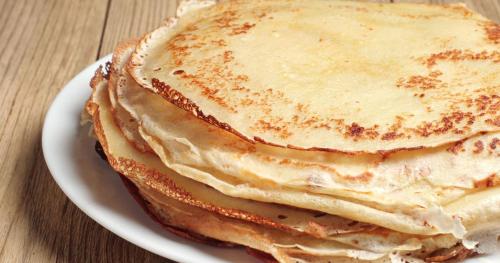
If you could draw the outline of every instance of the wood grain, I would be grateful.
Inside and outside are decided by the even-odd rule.
[[[0,183],[0,262],[163,262],[167,261],[127,242],[106,230],[90,219],[68,200],[51,178],[41,152],[41,129],[46,110],[56,94],[75,74],[98,58],[110,52],[119,41],[139,36],[157,26],[164,17],[173,15],[178,0],[81,0],[77,1],[59,0],[1,0],[0,6]],[[500,22],[500,0],[465,0],[469,7],[496,21]],[[428,1],[406,1],[402,2],[447,3],[460,1],[432,0]]]
[[[120,14],[109,15],[112,8],[120,12],[133,1],[119,1],[85,0],[77,1],[55,0],[32,1],[28,0],[8,0],[0,2],[0,87],[1,94],[0,99],[0,169],[0,250],[0,262],[165,262],[165,260],[133,245],[104,229],[86,216],[68,200],[53,181],[46,167],[41,151],[40,138],[44,115],[52,99],[68,80],[98,57],[103,47],[109,47],[115,43],[102,41],[110,38],[125,21],[114,21]],[[170,9],[157,3],[168,1],[143,1],[140,7],[134,6],[126,10],[133,10],[134,17],[129,24],[130,28],[123,28],[121,32],[127,35],[152,26],[154,21]],[[109,34],[104,34],[105,27]]]
[[[112,52],[114,48],[119,42],[127,39],[139,37],[157,27],[163,19],[170,16],[174,16],[178,0],[172,0],[168,1],[162,0],[145,0],[141,1],[129,0],[122,0],[120,1],[111,1],[101,49],[99,55],[102,56]]]

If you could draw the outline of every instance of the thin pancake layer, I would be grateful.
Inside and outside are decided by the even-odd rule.
[[[373,229],[374,226],[316,212],[298,210],[276,205],[269,205],[261,203],[228,197],[223,195],[211,188],[182,176],[167,168],[162,164],[158,157],[150,154],[140,154],[127,144],[120,143],[121,147],[113,148],[115,155],[134,159],[137,162],[129,161],[126,165],[130,169],[124,173],[131,177],[141,177],[143,181],[136,182],[148,187],[152,187],[166,194],[177,191],[176,195],[182,196],[187,194],[197,204],[209,209],[218,210],[212,203],[220,207],[235,209],[234,213],[241,213],[240,208],[251,213],[242,215],[251,219],[263,221],[270,221],[258,217],[273,218],[279,218],[280,220],[271,224],[282,229],[291,229],[322,237],[342,233],[356,232]],[[113,104],[110,96],[112,120],[121,128],[123,135],[130,134],[138,134],[138,125],[127,112],[122,110],[120,115],[116,109],[122,106],[118,103]],[[115,51],[112,68],[119,69],[114,74],[117,80],[113,85],[117,85],[122,80],[120,62],[127,60],[134,47],[133,42],[121,43]],[[118,93],[117,97],[122,100],[124,95],[122,91],[109,84],[108,89],[112,89],[117,92],[109,92],[109,94]],[[119,141],[119,137],[112,130],[112,124],[108,129],[108,137]],[[120,126],[120,118],[124,118],[130,125]],[[137,150],[142,151],[142,147],[137,147],[137,142],[129,141]],[[231,214],[231,211],[222,209],[221,214]],[[152,175],[147,177],[142,176],[145,174]],[[252,215],[253,212],[260,216]]]
[[[143,152],[152,152],[151,149],[138,132],[138,127],[137,122],[135,122],[121,105],[117,103],[117,96],[116,91],[122,70],[128,61],[128,58],[134,50],[129,47],[137,45],[137,40],[133,39],[121,43],[116,47],[113,53],[112,61],[109,68],[109,73],[108,90],[110,102],[114,118],[114,120],[120,128],[127,140],[133,144],[139,150]]]
[[[105,150],[110,164],[119,172],[124,174],[138,186],[141,190],[160,202],[164,199],[172,198],[186,204],[194,206],[227,217],[234,218],[285,231],[291,236],[303,233],[316,237],[331,240],[365,250],[378,253],[389,253],[395,251],[417,250],[424,246],[429,250],[431,246],[436,247],[451,246],[458,241],[450,236],[424,237],[403,234],[383,229],[370,225],[312,211],[297,209],[274,204],[269,204],[228,197],[212,189],[178,175],[174,172],[164,167],[156,156],[137,151],[124,139],[114,124],[104,96],[105,87],[97,87],[102,90],[95,91],[94,102],[100,106],[98,112],[93,112],[96,133]]]
[[[179,227],[185,228],[209,236],[228,240],[242,239],[236,238],[244,234],[248,234],[249,229],[254,230],[249,234],[255,236],[256,231],[255,227],[238,225],[234,220],[229,220],[217,217],[192,207],[188,207],[172,200],[166,200],[160,203],[144,194],[143,197],[151,202],[150,209],[156,216],[164,220],[165,224],[173,224]],[[266,238],[258,240],[262,243],[255,244],[254,240],[248,241],[248,246],[255,248],[257,246],[262,251],[273,254],[275,258],[284,262],[308,262],[363,263],[367,262],[374,263],[398,263],[402,262],[413,263],[421,263],[416,254],[406,253],[403,255],[397,253],[388,255],[375,260],[369,260],[355,259],[345,256],[325,256],[311,255],[297,249],[287,246],[280,245],[277,249],[271,249],[265,246],[274,241],[268,236]],[[427,257],[430,253],[422,253],[417,255],[426,259],[426,262],[438,262],[457,259],[455,258],[460,257],[463,259],[472,253],[461,246],[457,246],[439,253],[439,256]],[[208,219],[202,222],[192,219],[202,217]]]
[[[273,147],[245,142],[223,131],[216,129],[138,86],[124,70],[123,78],[118,87],[118,101],[141,125],[141,132],[146,140],[167,165],[183,175],[210,185],[229,195],[263,201],[284,202],[289,205],[319,210],[409,233],[435,233],[423,226],[429,226],[443,233],[453,233],[460,237],[460,228],[452,214],[446,214],[440,207],[470,192],[477,191],[476,184],[500,171],[499,150],[488,146],[499,138],[497,133],[483,134],[462,142],[429,149],[401,152],[384,157],[373,154],[358,155],[354,156],[340,153],[318,153],[289,150],[276,151]],[[336,196],[332,198],[304,193],[302,191]],[[282,198],[285,193],[295,198]],[[259,191],[266,193],[265,197],[260,197]],[[478,144],[485,146],[478,152]],[[286,190],[287,187],[304,191]]]
[[[176,188],[178,194],[169,194],[165,189],[172,185],[171,176],[148,173],[139,162],[134,164],[136,158],[143,162],[149,167],[155,167],[154,156],[135,150],[120,134],[118,127],[114,126],[109,103],[106,99],[107,94],[105,82],[96,83],[100,77],[99,72],[94,81],[95,89],[92,102],[88,106],[89,111],[93,116],[95,130],[100,142],[103,146],[110,164],[118,171],[125,174],[136,183],[144,196],[156,207],[168,206],[169,210],[163,211],[163,215],[168,214],[169,222],[175,226],[184,227],[196,232],[210,237],[245,245],[271,253],[277,258],[284,262],[288,261],[288,251],[293,252],[296,258],[303,256],[310,258],[318,257],[319,262],[338,256],[369,260],[383,259],[391,252],[401,250],[406,251],[419,249],[425,244],[426,254],[438,248],[452,246],[457,241],[449,236],[444,236],[433,238],[422,238],[421,242],[415,237],[406,237],[406,242],[404,235],[387,231],[368,231],[360,235],[347,233],[338,235],[337,241],[321,240],[295,233],[283,232],[243,222],[252,220],[252,215],[239,210],[240,216],[230,216],[232,209],[226,209],[226,214],[216,210],[211,211],[194,199],[192,195],[204,196],[203,194],[192,192],[187,194],[183,188]],[[289,215],[293,220],[308,212],[295,209],[280,208],[276,205],[256,204],[263,214],[272,210]],[[323,214],[324,219],[315,219],[321,224],[334,224],[343,220]],[[283,230],[278,224],[271,224],[262,220],[253,221],[261,225]],[[216,192],[212,192],[208,195],[215,203],[221,199]],[[232,202],[242,207],[248,208],[244,200]],[[179,213],[184,216],[181,220],[175,221]],[[151,179],[162,184],[159,188],[158,184],[151,183]],[[133,159],[125,159],[130,154],[134,155]],[[364,240],[371,240],[366,244]],[[243,221],[228,218],[237,218]],[[359,228],[354,225],[350,228]],[[330,240],[337,239],[333,236]],[[200,221],[201,217],[205,219]]]
[[[171,153],[175,163],[195,167],[202,167],[233,176],[241,180],[257,184],[269,184],[302,189],[311,192],[336,195],[370,201],[376,198],[378,203],[388,207],[396,205],[429,206],[433,203],[444,204],[466,193],[468,189],[473,189],[479,182],[500,171],[500,147],[495,147],[500,137],[498,133],[482,134],[456,144],[450,144],[435,148],[401,152],[384,156],[368,154],[354,156],[340,153],[317,153],[292,150],[279,150],[265,145],[248,143],[208,125],[169,103],[163,102],[161,98],[141,88],[124,72],[124,80],[117,89],[119,94],[118,103],[134,116],[146,133],[155,137],[165,150]],[[405,197],[402,201],[397,198]]]
[[[146,167],[155,169],[155,165],[163,165],[158,161],[146,162],[142,165],[135,160],[154,160],[157,156],[135,150],[122,136],[121,132],[114,125],[110,101],[106,93],[106,84],[99,72],[93,81],[94,89],[93,101],[86,106],[93,116],[97,135],[104,145],[111,163],[118,171],[127,173],[134,179],[145,195],[158,207],[165,205],[172,198],[195,207],[181,205],[181,213],[188,217],[179,221],[176,225],[193,229],[197,232],[216,238],[226,236],[227,241],[237,240],[242,233],[256,233],[253,227],[248,227],[245,223],[237,222],[244,225],[243,230],[235,233],[221,230],[225,226],[234,226],[234,220],[225,218],[226,216],[251,221],[253,219],[246,218],[249,214],[242,213],[243,217],[235,217],[231,215],[208,209],[190,196],[194,192],[206,200],[210,198],[217,204],[220,200],[219,193],[209,188],[208,192],[198,194],[201,188],[191,188],[192,192],[187,195],[185,191],[172,185],[172,179],[167,175],[155,172],[148,172]],[[296,238],[289,233],[283,233],[258,227],[263,232],[246,241],[239,241],[243,244],[253,244],[258,240],[264,240],[273,242],[267,249],[279,251],[276,257],[281,256],[282,261],[300,259],[320,262],[330,260],[337,262],[351,262],[350,258],[337,258],[337,256],[346,256],[364,259],[391,260],[386,256],[377,255],[396,250],[412,250],[423,245],[426,249],[427,253],[439,248],[452,246],[457,241],[449,236],[435,237],[420,239],[421,243],[405,243],[404,234],[398,239],[399,234],[383,231],[378,236],[377,231],[359,232],[348,234],[335,233],[332,239],[337,242],[325,241],[316,241],[308,237]],[[453,205],[457,215],[464,218],[467,226],[475,229],[478,223],[482,224],[487,222],[493,225],[487,227],[483,225],[480,233],[488,239],[489,244],[496,244],[496,239],[499,231],[490,231],[498,226],[493,222],[498,221],[498,211],[494,211],[500,203],[500,198],[490,198],[498,195],[498,187],[490,190],[479,192],[471,196],[473,202],[460,200]],[[204,218],[221,218],[221,226],[216,227],[212,224],[204,224],[198,220],[192,221],[192,209],[201,211]],[[266,214],[265,204],[257,204],[253,208],[240,199],[231,203],[236,207],[242,207],[257,210],[263,210]],[[268,224],[271,220],[266,222],[256,221],[256,223],[281,230],[288,230],[276,227],[280,225]],[[145,177],[152,177],[156,183],[144,184]],[[485,220],[477,221],[478,216],[489,215]],[[164,215],[172,215],[172,207],[166,206],[169,208]],[[326,221],[335,222],[333,218],[325,214],[320,217],[330,217]],[[124,156],[131,154],[134,158],[127,160]],[[232,209],[221,209],[231,214]],[[278,210],[269,209],[271,215]],[[111,150],[119,156],[110,155]],[[291,211],[293,217],[297,212]],[[490,181],[484,183],[490,186]],[[187,183],[187,188],[192,187]],[[222,202],[224,207],[227,203]],[[228,196],[226,200],[232,199]],[[418,254],[424,256],[427,254]]]
[[[111,112],[106,105],[105,94],[106,88],[95,85],[97,89],[102,89],[95,92],[91,112],[93,116],[96,134],[104,148],[111,166],[116,170],[143,187],[149,188],[188,204],[196,206],[228,216],[244,219],[284,230],[293,230],[301,232],[309,232],[315,235],[325,236],[367,230],[375,228],[369,225],[353,223],[354,221],[328,215],[316,217],[318,213],[311,211],[295,209],[277,205],[273,205],[226,197],[213,189],[178,175],[173,171],[165,167],[157,157],[149,153],[143,153],[135,149],[130,143],[126,141],[114,122]],[[100,106],[97,114],[96,104]],[[286,220],[279,219],[286,216]],[[316,228],[310,226],[318,226]]]
[[[482,131],[498,131],[500,127],[499,107],[500,103],[500,55],[498,43],[490,34],[497,25],[460,5],[379,4],[321,0],[297,1],[274,0],[270,1],[226,1],[201,9],[192,1],[183,7],[182,16],[152,32],[141,41],[129,64],[130,73],[140,85],[153,91],[197,117],[248,140],[292,148],[350,152],[372,152],[436,146],[464,139]]]

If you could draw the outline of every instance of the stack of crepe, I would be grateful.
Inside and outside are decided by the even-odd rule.
[[[138,40],[128,40],[117,47],[107,71],[98,70],[91,82],[93,93],[86,107],[96,135],[111,166],[134,184],[148,211],[171,230],[190,238],[215,244],[238,244],[250,249],[264,260],[286,262],[436,262],[463,259],[472,255],[492,252],[497,248],[500,229],[500,26],[460,5],[383,4],[320,0],[300,1],[196,1],[182,1],[175,17],[167,19],[160,27]]]

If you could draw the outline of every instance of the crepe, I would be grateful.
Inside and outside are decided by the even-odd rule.
[[[260,145],[253,145],[213,128],[139,87],[125,81],[123,86],[118,88],[123,97],[119,102],[135,116],[141,116],[141,131],[144,137],[169,167],[196,180],[200,180],[230,195],[261,200],[258,193],[252,193],[252,187],[278,192],[273,202],[286,202],[290,205],[306,207],[350,217],[357,220],[365,220],[401,231],[414,231],[386,225],[398,220],[414,226],[416,222],[408,218],[390,219],[384,216],[365,218],[369,212],[358,213],[362,208],[347,203],[348,208],[340,208],[342,201],[346,203],[355,199],[368,206],[388,212],[392,212],[397,209],[412,216],[455,200],[469,192],[476,191],[477,183],[495,174],[500,168],[498,160],[498,151],[492,152],[485,150],[482,154],[474,153],[476,142],[483,141],[488,144],[499,136],[495,133],[478,136],[462,142],[463,151],[456,153],[446,150],[454,145],[446,145],[437,149],[428,149],[410,152],[403,152],[386,157],[370,155],[356,156],[334,153],[323,154],[290,150],[285,154],[277,153],[268,147]],[[306,196],[305,192],[335,195],[335,203],[323,195]],[[287,192],[284,187],[303,190],[291,194],[298,197],[284,196]],[[319,202],[328,202],[325,209],[310,203]],[[433,224],[433,219],[430,215],[419,220]],[[309,197],[309,205],[304,203]],[[266,198],[272,198],[268,192]],[[343,212],[349,208],[351,212]],[[275,189],[278,184],[281,189]]]
[[[457,240],[449,236],[439,236],[432,238],[403,235],[365,224],[327,215],[319,215],[311,211],[303,211],[265,203],[250,203],[245,200],[227,198],[210,188],[200,189],[197,183],[184,179],[172,171],[162,166],[154,155],[142,152],[134,148],[134,144],[129,143],[114,120],[107,91],[106,83],[99,71],[93,81],[94,93],[86,108],[92,116],[95,132],[104,149],[108,161],[118,172],[122,173],[135,183],[143,197],[148,201],[151,211],[166,224],[184,228],[210,237],[245,245],[270,253],[277,259],[283,262],[289,262],[303,259],[324,262],[331,260],[343,260],[351,263],[352,258],[386,263],[391,257],[400,258],[388,253],[398,251],[413,251],[420,256],[428,255],[436,249],[455,245]],[[315,226],[314,231],[301,229],[295,222]],[[269,216],[275,213],[273,218],[280,218],[283,223],[272,223],[272,218],[265,218],[261,215]],[[206,204],[208,198],[221,207]],[[319,230],[329,230],[328,236],[321,235]],[[245,210],[228,209],[233,205]],[[311,236],[324,237],[321,241]],[[305,237],[300,232],[310,234]],[[201,222],[198,218],[205,218]]]
[[[143,152],[153,152],[149,146],[139,134],[137,122],[131,120],[131,118],[127,112],[117,102],[116,88],[118,85],[120,73],[127,62],[127,60],[122,59],[121,56],[130,56],[133,51],[133,49],[128,48],[132,45],[136,44],[137,40],[133,39],[121,43],[116,48],[111,62],[109,65],[109,85],[108,89],[111,108],[113,112],[114,120],[119,127],[128,141],[135,145],[136,148]]]
[[[497,125],[499,102],[500,72],[497,46],[480,28],[491,22],[460,5],[432,6],[408,4],[387,5],[330,1],[276,1],[242,1],[186,1],[180,4],[177,17],[167,19],[161,27],[139,40],[124,41],[115,49],[108,76],[98,70],[91,84],[94,90],[86,109],[93,118],[94,130],[111,166],[135,185],[148,210],[171,229],[237,244],[270,254],[280,262],[409,262],[459,260],[477,253],[489,253],[497,249],[500,230],[500,129]],[[273,125],[289,118],[297,104],[302,105],[297,120],[308,120],[311,125],[325,117],[330,125],[341,125],[330,116],[338,115],[352,123],[356,136],[346,135],[345,130],[286,125],[286,129],[293,129],[293,135],[281,137],[279,128],[264,132],[254,128],[252,121],[261,122],[266,115],[277,117]],[[392,53],[379,52],[381,43],[388,40],[413,45],[417,36],[422,48],[394,49]],[[420,70],[420,64],[440,71],[432,81],[408,74]],[[367,135],[381,132],[366,128],[371,121],[381,130],[390,129],[402,134],[390,139]],[[336,51],[328,56],[308,42],[318,37]],[[446,47],[461,48],[447,55],[437,55],[432,62],[421,58]],[[221,105],[244,99],[259,101],[258,105],[242,103],[234,112]],[[276,44],[275,33],[291,47],[271,53],[265,50]],[[370,34],[352,37],[359,29],[358,24],[371,27]],[[351,66],[338,62],[357,50],[357,56],[350,61]],[[402,39],[382,38],[383,33],[395,31]],[[294,75],[293,81],[285,81],[283,76],[269,77],[280,72]],[[393,62],[398,68],[383,75],[373,67],[378,63],[380,70],[393,69]],[[389,109],[379,105],[381,99],[394,101]],[[261,92],[278,101],[268,106]],[[415,131],[424,126],[431,133],[418,135]],[[334,70],[316,74],[323,64]],[[416,89],[422,89],[410,100],[405,100]],[[442,23],[452,29],[439,33]],[[395,76],[408,79],[391,84]],[[270,91],[261,89],[261,83],[271,87]],[[214,82],[204,83],[208,75]],[[345,27],[328,27],[324,25],[341,25]],[[291,101],[279,102],[283,96]],[[226,86],[229,81],[238,88]],[[310,63],[316,64],[311,74]]]
[[[358,152],[372,153],[437,146],[467,138],[484,131],[496,131],[500,129],[498,84],[500,80],[500,52],[491,28],[496,24],[460,5],[445,5],[385,4],[319,0],[297,1],[225,1],[200,9],[195,1],[189,1],[182,8],[182,16],[155,30],[142,39],[129,64],[130,73],[139,84],[203,120],[235,134],[248,141],[283,147],[327,151]]]
[[[217,123],[207,123],[188,112],[181,112],[182,105],[165,103],[160,97],[148,92],[140,86],[124,72],[122,85],[118,88],[123,95],[119,103],[141,124],[140,131],[142,135],[167,166],[186,176],[210,185],[229,195],[263,201],[269,201],[317,210],[379,225],[399,231],[416,234],[451,233],[460,238],[466,232],[454,215],[443,210],[446,204],[458,200],[469,193],[476,191],[484,180],[496,180],[500,165],[498,158],[500,153],[496,147],[491,147],[498,139],[498,132],[476,134],[436,147],[427,147],[417,150],[402,150],[388,154],[348,154],[340,152],[317,152],[280,148],[259,142],[251,143],[221,129],[212,128]],[[134,59],[141,56],[151,57],[148,62],[155,63],[160,60],[174,60],[167,54],[143,54],[142,46],[148,45],[148,50],[154,50],[151,38],[167,28],[174,33],[182,27],[182,16],[178,21],[155,31],[141,41],[129,64],[129,71],[133,75],[147,66],[135,64]],[[451,10],[450,19],[461,21],[465,19],[455,13],[465,8],[458,6]],[[227,11],[223,3],[213,8],[215,13]],[[159,69],[151,73],[160,78],[163,71]],[[166,86],[176,96],[183,96],[170,86]],[[198,12],[200,16],[211,14],[209,9]],[[187,13],[187,21],[196,15]],[[408,109],[395,105],[396,109]],[[143,87],[148,89],[152,82]],[[496,110],[489,113],[497,115]],[[239,8],[232,5],[227,8]],[[204,53],[197,56],[204,58]],[[189,65],[199,65],[193,62]]]

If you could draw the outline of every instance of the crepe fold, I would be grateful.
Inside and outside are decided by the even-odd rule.
[[[500,63],[499,43],[491,35],[491,28],[499,26],[459,5],[375,4],[339,1],[183,1],[176,17],[167,19],[162,26],[138,40],[124,41],[115,50],[108,75],[98,70],[91,82],[93,93],[85,109],[93,121],[93,129],[111,166],[135,185],[148,210],[164,224],[190,233],[240,245],[269,254],[279,262],[408,262],[459,260],[477,253],[489,253],[497,249],[500,232]]]

